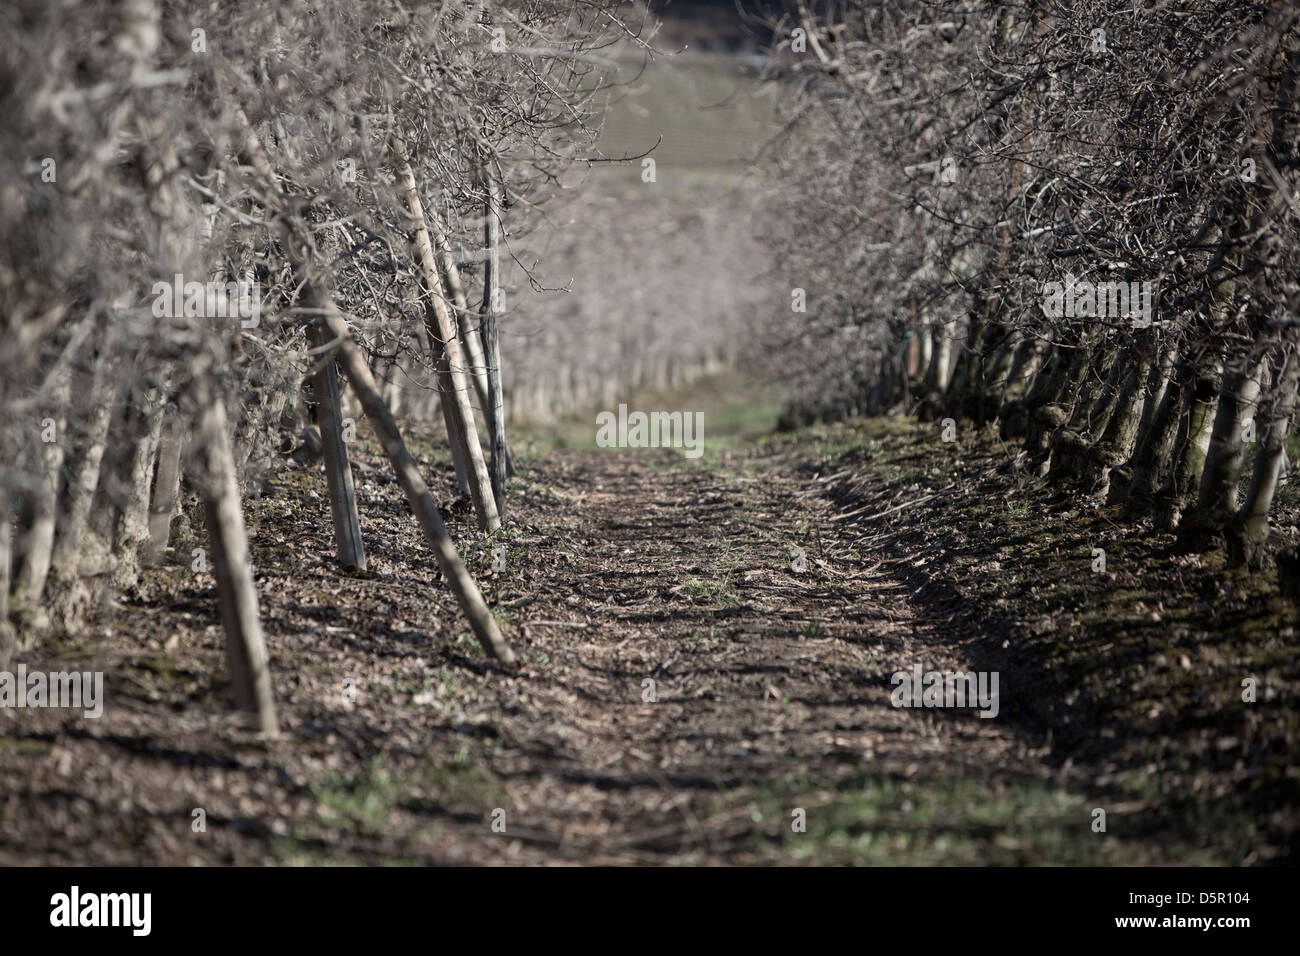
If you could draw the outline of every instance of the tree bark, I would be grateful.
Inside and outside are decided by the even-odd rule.
[[[477,587],[462,563],[439,514],[436,503],[408,451],[395,421],[379,393],[365,360],[349,335],[345,321],[334,306],[331,298],[322,294],[316,300],[321,311],[321,317],[334,340],[334,348],[351,386],[392,464],[410,505],[421,525],[443,573],[485,652],[507,663],[515,662],[514,655],[502,636]]]
[[[93,501],[99,483],[102,461],[106,450],[116,391],[116,361],[102,357],[96,365],[90,396],[91,415],[85,449],[69,488],[65,523],[55,544],[52,570],[57,579],[70,579],[78,575],[80,558]]]
[[[1130,520],[1150,511],[1155,496],[1173,455],[1186,393],[1185,384],[1186,372],[1169,380],[1163,389],[1160,404],[1138,442],[1138,447],[1131,462],[1131,475],[1123,512],[1124,519]]]
[[[142,557],[150,544],[149,520],[154,462],[162,426],[162,398],[156,390],[134,389],[132,406],[137,407],[139,434],[134,438],[127,496],[119,515],[114,537],[114,552],[116,561],[112,574],[112,585],[120,590],[133,586],[138,580]]]
[[[1274,400],[1262,432],[1261,447],[1257,455],[1251,483],[1244,504],[1227,530],[1229,561],[1232,566],[1244,565],[1253,570],[1261,568],[1265,562],[1269,531],[1268,515],[1278,484],[1280,472],[1285,456],[1285,441],[1296,405],[1297,391],[1300,387],[1300,357],[1292,335],[1285,343],[1284,367],[1274,391]]]
[[[342,413],[339,393],[337,365],[332,353],[318,354],[329,343],[318,322],[312,320],[307,327],[316,363],[313,379],[313,397],[317,406],[317,420],[322,442],[322,449],[336,543],[336,554],[339,564],[346,570],[366,571],[365,551],[359,523],[353,475],[343,431]]]
[[[485,208],[484,225],[484,239],[485,253],[483,299],[481,305],[481,328],[486,357],[486,374],[488,389],[488,402],[485,406],[485,415],[488,419],[491,444],[491,481],[498,505],[504,512],[507,475],[511,469],[506,438],[499,344],[498,314],[500,303],[500,275],[499,230],[501,211],[500,186],[495,177],[488,172],[485,176],[488,197]]]
[[[46,443],[39,433],[44,428],[39,426],[37,436],[42,466],[38,485],[33,494],[33,520],[25,538],[22,563],[14,585],[15,594],[25,623],[34,630],[43,627],[46,621],[41,608],[42,596],[52,563],[61,476],[68,437],[66,433],[66,410],[70,396],[70,381],[66,368],[56,368],[53,374],[57,377],[50,390],[52,414],[44,417],[54,421],[54,441]]]
[[[1202,473],[1196,511],[1205,516],[1220,516],[1237,510],[1237,486],[1245,451],[1243,433],[1248,421],[1254,417],[1261,388],[1261,378],[1265,367],[1264,363],[1243,358],[1243,366],[1237,374],[1225,377],[1225,385],[1220,395],[1211,439]]]
[[[1199,369],[1183,427],[1183,434],[1177,459],[1168,480],[1157,497],[1157,521],[1164,530],[1171,531],[1177,529],[1192,492],[1200,480],[1210,443],[1213,423],[1218,402],[1219,371],[1216,362]]]
[[[164,421],[159,444],[156,473],[149,519],[150,544],[146,559],[147,564],[156,565],[163,560],[169,543],[171,522],[176,511],[182,474],[181,462],[185,440],[185,433],[176,405],[169,403],[164,410]]]
[[[225,405],[208,381],[203,381],[197,392],[202,469],[199,485],[212,554],[212,566],[226,639],[227,660],[237,707],[255,716],[258,730],[273,737],[278,731],[267,656],[262,634],[258,602],[249,557]]]
[[[478,439],[474,417],[469,402],[463,362],[455,326],[442,293],[436,260],[412,168],[399,144],[395,140],[401,165],[401,180],[412,219],[428,292],[426,310],[431,309],[437,333],[446,353],[448,367],[449,401],[453,419],[465,442],[471,495],[481,529],[489,532],[501,527],[496,500],[492,494],[491,481]]]

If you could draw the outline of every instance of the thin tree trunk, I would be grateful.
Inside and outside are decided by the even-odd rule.
[[[926,393],[943,394],[947,389],[951,372],[951,358],[955,333],[953,320],[935,322],[935,334],[936,340],[932,355],[932,360],[926,378]]]
[[[102,461],[106,450],[116,391],[115,375],[117,363],[109,358],[101,358],[96,365],[90,396],[91,415],[85,449],[69,488],[65,522],[54,548],[52,572],[60,579],[70,579],[78,575],[80,557],[88,524],[91,507],[99,483]]]
[[[1131,476],[1122,516],[1128,521],[1149,511],[1174,452],[1186,392],[1183,373],[1169,380],[1163,389],[1160,404],[1142,435],[1131,463]]]
[[[1296,405],[1297,391],[1300,386],[1300,358],[1292,336],[1288,336],[1283,370],[1273,391],[1274,400],[1262,433],[1261,447],[1257,455],[1250,487],[1241,509],[1227,531],[1230,565],[1259,569],[1264,565],[1269,535],[1268,514],[1277,488],[1282,465],[1285,459],[1285,440]]]
[[[1183,424],[1180,428],[1182,435],[1177,460],[1166,483],[1157,496],[1157,521],[1164,530],[1171,531],[1178,527],[1193,490],[1199,483],[1209,447],[1218,400],[1219,370],[1215,362],[1199,370]]]
[[[142,555],[150,544],[149,520],[154,462],[162,426],[162,399],[156,390],[145,391],[136,389],[133,404],[139,403],[138,411],[140,432],[134,441],[127,496],[118,519],[114,540],[114,552],[117,560],[112,574],[112,585],[120,590],[133,586],[138,579]]]
[[[1248,421],[1254,417],[1261,388],[1261,378],[1266,365],[1262,362],[1253,362],[1245,358],[1240,372],[1225,379],[1225,386],[1220,395],[1211,440],[1202,474],[1196,511],[1206,517],[1235,512],[1237,508],[1237,486],[1245,451],[1243,432]]]
[[[448,391],[450,387],[447,369],[447,359],[436,336],[431,329],[430,337],[433,342],[433,353],[435,357],[435,369],[440,386],[438,393],[439,412],[442,416],[449,441],[449,446],[458,490],[461,495],[470,496],[470,487],[466,462],[467,452],[464,439],[457,428]]]
[[[413,170],[399,145],[399,160],[402,164],[400,175],[412,219],[428,292],[427,309],[431,309],[439,338],[446,353],[450,388],[449,400],[453,419],[465,443],[471,493],[481,529],[490,532],[500,527],[500,521],[496,501],[492,494],[491,481],[478,439],[474,417],[469,402],[463,362],[455,326],[441,291],[437,265]]]
[[[1015,333],[1008,332],[996,350],[989,364],[988,376],[980,394],[980,420],[990,419],[998,413],[1004,403],[1006,389],[1019,351],[1021,343]]]
[[[919,342],[917,367],[913,375],[914,384],[924,392],[924,383],[929,371],[934,351],[933,334],[933,325],[927,322],[920,322],[916,333]]]
[[[499,508],[504,509],[509,458],[505,428],[500,359],[498,320],[500,297],[499,218],[501,213],[500,188],[495,177],[486,173],[488,198],[484,218],[484,239],[485,251],[483,300],[481,306],[481,326],[486,354],[486,375],[488,387],[488,402],[485,408],[491,440],[491,472],[493,489]]]
[[[42,468],[38,485],[33,495],[33,520],[25,538],[22,563],[14,586],[20,609],[27,623],[37,630],[46,623],[40,607],[47,577],[52,563],[61,476],[68,437],[66,433],[66,410],[70,396],[70,380],[66,369],[58,368],[52,373],[58,377],[51,389],[51,416],[46,416],[54,425],[54,440],[48,443],[40,438]]]
[[[344,435],[336,363],[332,354],[319,355],[329,341],[317,322],[312,320],[307,327],[316,363],[313,379],[313,394],[317,407],[317,421],[321,437],[323,457],[335,535],[337,560],[344,569],[364,571],[366,567],[364,544],[360,530],[353,476]]]
[[[1179,357],[1179,348],[1175,345],[1169,345],[1161,351],[1159,361],[1151,365],[1150,372],[1146,386],[1146,398],[1143,408],[1139,434],[1144,436],[1149,429],[1163,399],[1164,394],[1172,379],[1174,369]]]
[[[1004,403],[1019,401],[1024,397],[1041,369],[1046,350],[1044,343],[1035,336],[1025,340],[1017,351],[1016,358],[1008,377],[1004,393]]]
[[[182,471],[181,464],[186,432],[175,404],[168,403],[164,410],[164,422],[159,444],[156,473],[149,522],[150,544],[146,560],[149,565],[156,565],[163,560],[169,543],[171,523],[177,508]]]
[[[1105,430],[1099,439],[1092,444],[1090,459],[1085,476],[1089,493],[1108,498],[1113,475],[1129,457],[1136,439],[1141,416],[1143,396],[1143,384],[1147,376],[1147,361],[1141,359],[1131,369],[1119,393]],[[1115,488],[1127,488],[1128,481],[1124,481]]]

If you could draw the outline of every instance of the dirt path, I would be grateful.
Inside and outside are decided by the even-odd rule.
[[[212,588],[178,560],[94,624],[103,641],[94,660],[74,660],[49,644],[43,666],[104,668],[110,705],[100,721],[47,711],[0,721],[0,862],[197,863],[435,862],[713,863],[722,862],[1110,862],[1088,828],[1087,803],[1062,788],[1030,738],[1007,719],[979,719],[973,710],[891,708],[889,675],[899,670],[967,670],[961,629],[948,608],[927,614],[889,572],[889,554],[848,549],[819,482],[779,452],[751,452],[705,466],[672,452],[556,451],[521,476],[503,548],[466,554],[523,661],[513,674],[482,658],[463,626],[392,480],[373,449],[362,449],[357,468],[371,573],[368,578],[343,578],[330,566],[318,474],[286,470],[248,511],[284,738],[268,745],[234,728],[228,715]],[[448,516],[457,535],[469,537],[470,516],[461,508]],[[793,571],[791,547],[803,548],[807,567]]]
[[[922,619],[890,576],[834,557],[835,527],[826,504],[783,468],[749,468],[736,475],[686,467],[651,467],[645,457],[586,454],[566,455],[564,489],[573,494],[575,546],[562,587],[586,627],[579,633],[555,625],[531,626],[535,649],[544,648],[556,669],[575,678],[559,688],[546,681],[533,690],[553,724],[543,734],[564,735],[565,772],[557,777],[552,757],[511,762],[526,791],[570,812],[546,823],[562,850],[580,859],[699,861],[753,858],[755,847],[736,837],[774,836],[793,810],[829,795],[799,790],[798,779],[815,780],[822,789],[869,766],[875,774],[907,779],[925,765],[959,778],[1034,761],[1025,741],[996,720],[892,708],[888,675],[919,661],[929,670],[963,670],[959,652]],[[781,820],[754,820],[755,795],[782,805]],[[804,571],[793,571],[792,546],[804,549]],[[653,680],[656,702],[642,702],[646,680]],[[506,733],[526,733],[516,722],[507,722]]]

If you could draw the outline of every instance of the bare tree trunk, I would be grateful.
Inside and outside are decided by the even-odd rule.
[[[1136,439],[1142,411],[1143,384],[1147,376],[1147,362],[1140,359],[1132,367],[1121,388],[1105,430],[1099,439],[1092,444],[1090,458],[1084,478],[1090,493],[1100,497],[1108,497],[1113,474],[1129,457]],[[1115,488],[1128,487],[1125,480]]]
[[[1146,398],[1143,408],[1139,434],[1146,435],[1163,399],[1165,392],[1171,381],[1179,355],[1179,348],[1172,344],[1162,349],[1158,362],[1152,363],[1146,387]]]
[[[99,483],[102,461],[106,450],[116,390],[116,361],[102,357],[96,365],[90,396],[91,415],[85,449],[69,488],[66,510],[67,517],[54,548],[53,571],[57,578],[70,579],[78,574],[80,556],[93,500]]]
[[[951,359],[955,335],[954,322],[950,320],[936,322],[935,345],[926,378],[926,393],[943,394],[947,389],[951,372]]]
[[[0,670],[6,670],[17,645],[16,633],[9,619],[9,600],[11,580],[13,536],[9,510],[9,498],[7,490],[0,488]]]
[[[920,322],[916,333],[919,343],[917,367],[913,375],[914,384],[924,393],[926,375],[928,375],[933,356],[934,346],[933,325],[928,322]]]
[[[1262,433],[1261,447],[1257,455],[1251,483],[1244,504],[1227,530],[1230,565],[1244,565],[1252,569],[1260,569],[1265,561],[1269,530],[1268,514],[1277,488],[1281,468],[1285,458],[1285,440],[1296,405],[1297,391],[1300,386],[1300,356],[1293,341],[1285,341],[1284,367],[1273,393],[1274,400]]]
[[[1193,391],[1190,398],[1187,415],[1180,429],[1183,438],[1177,460],[1165,485],[1158,494],[1156,501],[1157,521],[1165,531],[1175,530],[1178,526],[1193,490],[1199,483],[1210,443],[1214,417],[1218,402],[1218,363],[1199,369]]]
[[[468,297],[451,249],[450,243],[437,215],[431,215],[430,221],[435,233],[440,269],[455,306],[455,319],[464,354],[469,362],[466,371],[474,387],[489,435],[489,447],[493,447],[498,437],[493,424],[490,379],[482,326],[474,323],[475,316],[468,306]],[[487,270],[491,268],[499,286],[499,252],[494,248],[491,253],[494,257],[490,265],[485,262],[485,282],[487,277]],[[504,453],[507,476],[514,473],[513,459],[507,441]],[[505,511],[502,496],[497,494],[497,505],[500,512]],[[492,225],[499,228],[499,215]]]
[[[1265,368],[1264,363],[1246,360],[1241,372],[1225,380],[1225,387],[1220,395],[1213,433],[1202,475],[1197,509],[1205,513],[1236,510],[1237,484],[1245,450],[1243,435],[1247,422],[1254,417],[1261,388],[1261,378]]]
[[[1057,433],[1052,442],[1052,472],[1053,476],[1070,475],[1084,478],[1088,469],[1089,453],[1093,444],[1092,435],[1097,434],[1106,427],[1118,395],[1124,364],[1115,360],[1116,350],[1115,346],[1108,346],[1090,363],[1068,424]],[[1109,370],[1100,385],[1095,378],[1104,370]]]
[[[89,397],[90,419],[82,456],[69,483],[64,520],[55,541],[50,579],[47,583],[47,602],[61,627],[70,631],[80,616],[80,610],[90,594],[80,575],[82,559],[92,506],[99,483],[103,458],[106,451],[116,392],[116,361],[102,356],[96,364]]]
[[[182,471],[181,464],[185,441],[185,431],[177,407],[169,402],[163,412],[164,420],[159,446],[152,502],[150,510],[149,525],[150,544],[146,559],[147,564],[154,565],[161,563],[166,553],[170,538],[171,523],[177,508]]]
[[[1159,406],[1141,436],[1131,463],[1131,475],[1122,517],[1129,520],[1150,511],[1155,496],[1173,455],[1186,393],[1184,382],[1185,374],[1179,374],[1164,386]]]
[[[500,188],[495,177],[489,173],[485,175],[488,194],[484,219],[484,239],[485,251],[483,300],[481,306],[481,326],[486,353],[486,374],[488,386],[488,402],[485,406],[485,415],[488,419],[491,442],[491,473],[493,490],[500,509],[504,510],[507,474],[509,469],[509,455],[506,441],[499,344],[498,315],[500,300],[499,218],[501,213]]]
[[[1017,352],[1016,358],[1008,377],[1004,394],[1004,402],[1020,401],[1026,394],[1042,366],[1046,350],[1045,344],[1038,337],[1031,337],[1023,341]]]
[[[359,523],[353,476],[344,435],[336,363],[332,353],[318,354],[329,343],[318,322],[312,320],[307,327],[316,362],[313,380],[313,394],[317,407],[317,422],[321,436],[323,456],[336,542],[336,554],[339,564],[346,570],[366,570],[365,550]]]
[[[154,459],[161,433],[162,419],[162,398],[155,389],[147,391],[136,389],[134,398],[139,404],[138,411],[140,432],[134,442],[126,501],[119,516],[114,539],[114,552],[117,560],[112,573],[112,585],[120,590],[133,586],[138,579],[142,555],[150,543],[149,519]]]
[[[43,629],[48,620],[41,607],[42,597],[52,562],[61,476],[68,437],[66,433],[66,410],[70,395],[70,381],[66,368],[56,368],[53,374],[58,377],[51,388],[51,415],[42,420],[42,432],[48,423],[54,430],[54,440],[46,443],[41,435],[39,445],[43,467],[38,486],[33,494],[33,521],[26,535],[21,566],[14,587],[23,621],[33,630]]]
[[[438,393],[439,411],[443,418],[445,428],[447,432],[457,487],[460,495],[470,496],[470,487],[465,459],[466,455],[463,438],[456,428],[446,391],[440,389]],[[446,379],[446,359],[435,343],[435,366],[440,382]]]
[[[1021,344],[1019,337],[1013,332],[1008,332],[997,348],[990,362],[987,378],[979,396],[980,412],[979,418],[982,422],[997,415],[1005,401],[1005,394]]]
[[[200,384],[197,397],[202,466],[198,483],[204,509],[221,616],[226,634],[227,660],[237,707],[255,716],[258,730],[268,735],[276,735],[278,730],[267,656],[260,624],[259,606],[250,564],[225,405],[207,380]]]
[[[449,403],[453,419],[463,437],[466,447],[470,489],[481,529],[490,532],[500,527],[500,521],[496,501],[492,494],[491,482],[479,443],[474,418],[469,402],[463,362],[455,325],[442,295],[436,260],[412,168],[399,145],[400,173],[409,211],[415,226],[416,240],[422,263],[429,295],[425,308],[432,309],[438,336],[446,352],[450,385]]]
[[[1225,376],[1203,466],[1195,511],[1180,527],[1179,544],[1181,548],[1200,551],[1209,548],[1231,521],[1237,510],[1237,486],[1245,453],[1244,430],[1248,421],[1254,417],[1266,363],[1242,356],[1240,370],[1229,376]]]

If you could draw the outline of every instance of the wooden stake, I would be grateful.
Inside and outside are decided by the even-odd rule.
[[[228,666],[237,707],[256,716],[258,730],[273,737],[278,731],[267,657],[260,624],[259,607],[249,558],[227,418],[223,402],[207,382],[201,383],[197,397],[200,442],[205,465],[199,482],[212,554],[212,567],[225,634]]]
[[[435,553],[436,559],[484,651],[506,663],[514,663],[515,656],[501,634],[477,587],[462,563],[437,509],[436,503],[408,451],[395,420],[379,392],[368,365],[349,333],[345,322],[328,296],[321,295],[318,300],[321,311],[320,316],[334,340],[336,354],[361,405],[393,466],[399,482]]]

